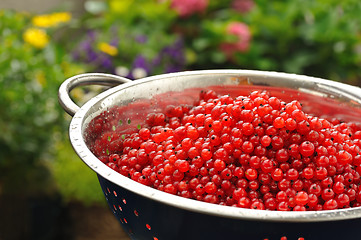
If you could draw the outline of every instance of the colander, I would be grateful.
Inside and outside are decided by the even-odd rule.
[[[120,115],[125,131],[136,128],[143,120],[147,113],[161,111],[168,104],[193,104],[202,89],[214,89],[217,93],[234,95],[247,94],[253,90],[266,90],[285,101],[297,99],[302,103],[305,112],[319,116],[336,117],[346,121],[360,121],[361,111],[361,88],[323,79],[293,74],[247,70],[201,70],[159,75],[133,81],[114,75],[98,73],[81,74],[68,79],[59,87],[59,102],[67,113],[73,116],[69,129],[70,141],[77,155],[97,174],[103,192],[111,210],[131,239],[167,240],[184,239],[213,239],[278,240],[285,236],[289,240],[306,239],[361,239],[361,207],[326,211],[286,212],[245,209],[218,205],[184,198],[157,190],[138,183],[116,172],[101,162],[90,150],[86,140],[89,135],[87,128],[88,124],[101,113],[117,107],[121,110]],[[70,98],[70,92],[74,87],[94,84],[113,86],[88,101],[79,108]]]

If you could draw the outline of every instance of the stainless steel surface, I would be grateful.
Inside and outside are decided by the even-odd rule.
[[[129,179],[114,171],[99,161],[87,147],[84,138],[86,126],[92,119],[100,113],[116,105],[125,105],[140,99],[148,99],[155,109],[158,102],[151,100],[156,96],[173,92],[181,93],[193,88],[205,88],[216,85],[225,91],[242,86],[250,88],[284,87],[291,90],[298,96],[309,95],[319,99],[324,99],[325,106],[330,102],[329,110],[352,120],[359,119],[361,115],[361,89],[357,87],[322,79],[292,74],[244,70],[207,70],[201,71],[184,72],[160,75],[125,83],[110,89],[98,95],[83,105],[75,114],[71,122],[69,131],[71,142],[76,152],[85,163],[98,174],[123,188],[153,200],[191,211],[230,218],[266,221],[293,222],[314,222],[352,219],[361,217],[361,207],[328,211],[289,212],[269,211],[264,211],[231,207],[212,204],[184,198],[166,193],[143,185]],[[309,101],[311,110],[313,104],[318,105],[311,98]],[[343,114],[347,108],[355,110]],[[172,101],[173,95],[169,94],[168,101]],[[99,81],[106,80],[99,75]],[[69,110],[68,100],[66,102],[67,110]],[[74,108],[68,112],[73,113]],[[182,100],[187,101],[187,96]],[[337,106],[332,101],[337,101]]]
[[[74,76],[70,78],[63,82],[59,89],[58,96],[59,101],[64,110],[70,115],[72,116],[78,111],[79,107],[74,103],[70,97],[70,91],[74,88],[78,86],[92,85],[96,85],[115,86],[123,83],[130,82],[131,80],[118,76],[109,74],[97,73],[88,73],[86,74],[82,74]]]

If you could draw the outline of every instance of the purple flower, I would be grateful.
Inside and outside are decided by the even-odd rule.
[[[96,32],[91,30],[90,29],[87,33],[88,36],[91,41],[95,41],[96,39]]]
[[[109,57],[105,55],[103,55],[101,59],[101,66],[105,69],[113,71],[112,72],[113,74],[114,70],[114,67],[112,61],[113,60]]]
[[[87,38],[81,42],[80,43],[76,51],[74,52],[73,53],[73,57],[75,60],[79,60],[82,58],[89,58],[88,55],[92,55],[91,58],[94,58],[93,53],[92,46],[94,41],[95,35],[93,32],[88,32],[87,36],[89,37]]]
[[[183,67],[175,65],[168,65],[167,67],[166,65],[165,72],[166,73],[171,73],[178,72],[183,70]]]
[[[119,39],[117,38],[113,38],[110,42],[109,44],[113,46],[117,47],[119,43]]]
[[[152,63],[154,68],[163,65],[163,72],[168,73],[181,71],[185,66],[186,60],[185,62],[184,48],[184,44],[182,39],[177,39],[173,45],[168,46],[164,47],[158,55],[153,59]]]
[[[94,49],[89,49],[85,52],[87,53],[86,57],[86,61],[89,62],[93,62],[97,60],[98,58],[98,56],[96,52],[94,51],[92,50]]]
[[[142,44],[147,42],[147,36],[143,35],[139,35],[135,37],[136,42],[141,43],[142,43]]]
[[[96,47],[96,42],[97,36],[96,32],[92,31],[88,31],[87,36],[87,38],[81,42],[75,52],[73,53],[73,57],[75,60],[82,61],[89,64],[93,65],[96,70],[96,71],[115,72],[111,56],[108,55],[104,53],[98,51]],[[110,44],[114,46],[118,45],[118,39],[114,38],[111,42]]]
[[[150,68],[148,63],[147,62],[147,61],[144,56],[140,55],[138,55],[133,62],[133,66],[131,67],[136,68],[140,68],[144,69],[147,73],[148,75],[150,72]]]
[[[152,66],[155,67],[160,65],[162,61],[162,57],[160,54],[156,56],[152,61]]]
[[[87,38],[81,42],[80,43],[77,50],[73,53],[73,58],[77,60],[82,59],[83,59],[87,62],[91,62],[97,59],[97,54],[94,50],[93,47],[95,40],[96,36],[94,32],[93,31],[89,31],[87,34]]]
[[[164,73],[177,72],[184,69],[186,62],[184,51],[184,44],[183,40],[179,38],[174,43],[162,48],[157,55],[152,58],[146,58],[140,51],[134,58],[134,55],[126,55],[127,51],[126,50],[124,55],[119,56],[120,64],[125,63],[131,63],[128,76],[125,76],[130,79],[140,78],[149,75]],[[96,32],[92,31],[89,31],[86,38],[78,45],[73,54],[74,59],[78,61],[82,61],[91,65],[95,71],[113,73],[115,73],[118,66],[114,65],[115,58],[98,50],[97,45],[97,40],[98,36]],[[144,35],[138,35],[133,38],[135,42],[141,45],[147,42],[148,38]],[[117,47],[120,40],[117,34],[114,34],[115,37],[108,43],[111,45]]]

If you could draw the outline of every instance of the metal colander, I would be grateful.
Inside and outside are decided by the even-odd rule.
[[[302,103],[304,111],[317,116],[334,117],[347,121],[360,121],[361,111],[361,88],[322,79],[292,74],[243,70],[205,70],[159,75],[133,81],[118,76],[97,73],[81,74],[68,79],[59,87],[59,101],[66,112],[73,116],[69,130],[70,140],[76,153],[98,176],[101,187],[111,210],[132,239],[170,240],[179,239],[217,239],[278,240],[285,236],[288,240],[296,239],[361,239],[361,234],[357,226],[361,226],[361,207],[328,211],[285,212],[245,209],[206,203],[169,194],[146,186],[131,180],[114,171],[101,162],[90,150],[86,140],[89,136],[87,129],[88,124],[101,113],[117,107],[121,110],[119,114],[124,132],[137,128],[147,114],[151,112],[162,111],[167,104],[193,104],[202,89],[212,89],[221,94],[239,95],[246,94],[253,90],[266,90],[285,101],[296,99]],[[95,84],[115,86],[94,97],[79,108],[71,99],[69,94],[74,87]]]

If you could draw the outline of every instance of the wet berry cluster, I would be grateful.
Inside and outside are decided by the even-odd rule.
[[[113,127],[109,131],[101,132],[102,117],[96,119],[89,125],[90,131],[99,132],[92,144],[91,149],[102,161],[115,171],[140,183],[171,194],[216,204],[254,209],[286,211],[329,210],[361,206],[361,188],[360,184],[361,164],[361,124],[331,119],[325,119],[305,113],[299,101],[285,102],[265,91],[255,91],[246,96],[231,97],[227,95],[218,96],[214,91],[209,90],[200,92],[200,100],[193,106],[167,106],[164,112],[150,113],[136,132],[122,135]]]

